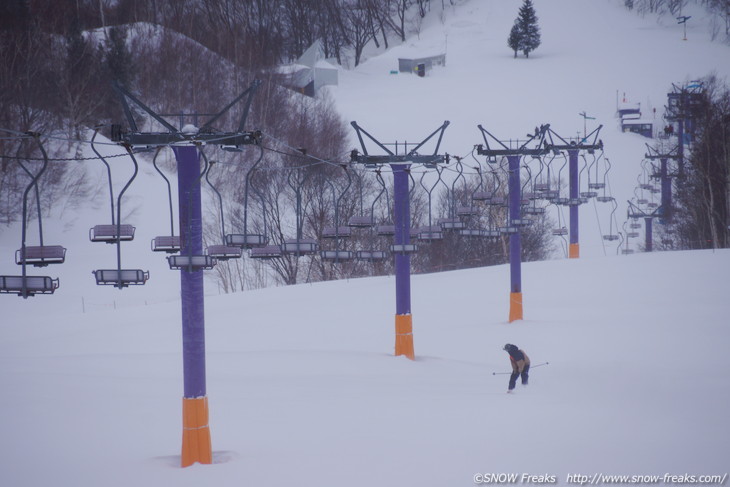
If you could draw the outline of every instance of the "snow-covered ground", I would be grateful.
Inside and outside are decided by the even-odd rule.
[[[179,469],[182,366],[179,302],[122,309],[44,314],[37,310],[44,296],[10,308],[0,328],[0,388],[3,392],[0,476],[5,486],[65,485],[70,486],[248,485],[469,486],[477,473],[549,474],[565,485],[568,474],[725,474],[727,469],[730,370],[727,287],[730,251],[662,253],[524,264],[525,321],[508,324],[508,266],[417,276],[413,280],[415,361],[392,357],[394,326],[394,279],[389,277],[332,282],[209,297],[206,303],[208,391],[215,465]],[[536,363],[550,363],[532,370],[530,386],[506,395],[507,375],[492,375],[510,370],[503,344],[516,342]]]
[[[664,475],[724,475],[728,472],[730,381],[728,280],[730,251],[673,252],[623,256],[604,250],[593,209],[581,210],[581,259],[523,264],[525,320],[508,324],[509,267],[503,266],[413,277],[412,300],[416,361],[393,357],[395,296],[393,277],[321,283],[220,296],[209,286],[206,305],[208,397],[215,464],[180,469],[182,371],[178,275],[147,247],[151,238],[166,231],[165,185],[144,157],[138,180],[130,188],[128,221],[138,226],[135,241],[124,246],[124,267],[151,270],[147,285],[122,291],[95,285],[90,270],[114,267],[114,246],[88,243],[88,228],[109,219],[102,178],[97,205],[58,215],[43,226],[47,242],[68,247],[67,263],[37,273],[62,278],[57,294],[26,299],[0,295],[0,432],[0,485],[18,487],[47,485],[76,486],[242,485],[473,486],[476,474],[545,474],[566,485],[569,474]],[[543,122],[570,136],[584,127],[579,111],[595,116],[614,167],[611,177],[613,194],[621,204],[632,197],[646,138],[619,133],[614,116],[617,92],[660,111],[672,83],[730,70],[729,47],[709,42],[704,31],[688,29],[689,41],[682,41],[681,26],[636,16],[615,0],[535,0],[544,43],[529,59],[514,59],[505,42],[519,4],[503,0],[471,0],[425,22],[418,38],[340,74],[340,85],[332,91],[342,113],[385,141],[420,140],[447,119],[452,120],[443,146],[450,154],[465,155],[480,141],[477,123],[505,139],[521,137]],[[423,77],[390,74],[402,52],[429,52],[447,45],[447,65]],[[521,345],[535,363],[530,386],[506,395],[508,364],[505,342]],[[0,275],[18,273],[12,258],[20,240],[15,226],[0,233]],[[129,161],[117,161],[115,178],[129,177],[118,169]]]

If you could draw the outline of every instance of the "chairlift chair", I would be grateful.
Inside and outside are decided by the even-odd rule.
[[[131,241],[134,239],[135,227],[131,225],[127,224],[118,225],[114,224],[100,224],[91,228],[89,232],[90,241],[95,242],[102,242],[110,244],[114,244],[125,241]]]
[[[355,252],[355,257],[357,260],[373,262],[386,260],[389,256],[389,253],[383,251],[367,250],[361,250]]]
[[[398,254],[409,254],[417,252],[418,248],[416,244],[395,244],[390,246],[390,252]]]
[[[22,272],[20,276],[0,276],[0,293],[9,294],[16,294],[24,299],[39,294],[53,294],[59,285],[59,279],[46,276],[27,276],[26,269],[28,264],[40,267],[53,263],[62,263],[65,259],[66,249],[61,246],[47,246],[43,244],[42,219],[38,181],[47,168],[49,162],[47,154],[39,138],[39,134],[33,133],[28,133],[34,140],[38,146],[43,156],[43,164],[40,170],[35,174],[31,173],[19,159],[18,163],[31,179],[23,194],[22,215],[21,248],[16,253],[15,259],[17,264],[22,266]],[[26,246],[28,213],[27,206],[28,193],[35,187],[36,204],[38,212],[39,235],[40,245],[36,246]]]
[[[338,250],[325,250],[320,252],[320,257],[324,260],[328,261],[332,261],[336,263],[342,261],[348,261],[354,259],[354,253],[350,251]]]
[[[429,241],[439,240],[443,239],[443,234],[441,231],[441,226],[436,225],[434,226],[428,226],[420,228],[417,234],[418,241],[419,240],[428,242]]]
[[[510,221],[510,225],[508,226],[517,227],[526,227],[531,225],[535,222],[533,220],[524,218],[519,218],[521,219],[511,219]]]
[[[456,209],[456,212],[457,216],[462,217],[469,217],[478,214],[478,207],[474,206],[461,206]]]
[[[498,227],[498,231],[502,234],[507,235],[515,234],[519,232],[519,228],[517,226],[511,225],[512,226],[508,226]]]
[[[473,193],[472,198],[475,201],[481,201],[488,202],[492,199],[493,195],[493,193],[488,191],[477,191]]]
[[[259,234],[226,234],[225,244],[230,247],[238,247],[242,249],[248,249],[265,246],[268,240],[265,235]]]
[[[167,257],[168,263],[171,270],[184,270],[189,272],[193,272],[212,269],[217,263],[215,258],[210,255],[175,255]]]
[[[156,162],[160,151],[159,147],[153,158],[153,166],[165,181],[167,186],[169,213],[170,217],[170,236],[159,236],[154,238],[151,242],[151,249],[155,252],[176,253],[181,250],[181,244],[180,235],[176,236],[174,233],[174,221],[172,197],[172,193],[170,181],[160,169]]]
[[[493,206],[505,206],[507,205],[506,198],[503,196],[498,195],[494,195],[487,203],[488,205]]]
[[[127,287],[131,285],[144,285],[149,278],[149,272],[137,269],[104,269],[92,271],[95,277],[97,285],[112,285],[119,288]]]
[[[329,226],[323,228],[322,234],[322,238],[335,239],[344,238],[348,238],[352,236],[352,231],[350,226]]]
[[[529,206],[525,208],[521,211],[526,215],[540,215],[545,213],[545,208],[543,207],[533,206]]]
[[[437,224],[441,229],[446,230],[458,230],[466,228],[466,224],[462,220],[458,218],[444,218],[437,220]]]
[[[242,255],[242,248],[238,246],[218,245],[211,245],[207,247],[207,254],[213,258],[218,261],[224,261],[235,258],[240,258]]]
[[[376,234],[379,236],[391,236],[395,235],[395,225],[386,224],[384,225],[378,225],[376,228]]]
[[[264,195],[257,189],[252,180],[254,171],[263,158],[263,147],[259,145],[260,153],[259,158],[252,166],[247,173],[245,178],[244,199],[243,233],[226,234],[224,239],[225,245],[232,247],[238,247],[242,249],[249,249],[266,246],[268,242],[265,217],[266,211]],[[262,215],[264,215],[264,234],[248,232],[248,207],[249,203],[248,194],[249,187],[251,187],[261,200],[262,208]]]
[[[266,260],[278,258],[281,258],[283,254],[280,246],[276,245],[267,245],[260,247],[255,247],[251,248],[249,252],[249,256],[253,259],[259,259]]]
[[[151,247],[152,251],[158,252],[175,253],[179,252],[181,248],[180,236],[159,236],[153,238],[151,242]]]
[[[44,267],[50,264],[57,264],[64,263],[65,260],[66,248],[60,245],[45,245],[41,246],[26,246],[16,251],[15,257],[15,261],[17,265],[30,264],[36,267]]]
[[[297,256],[312,254],[317,252],[319,248],[319,245],[316,240],[303,238],[301,239],[291,239],[285,240],[281,247],[282,252],[285,254],[289,254]]]
[[[55,290],[59,287],[59,279],[46,276],[0,276],[0,294],[16,294],[21,297],[25,298],[34,296],[36,294],[53,294]]]
[[[206,163],[207,169],[203,173],[209,185],[217,195],[219,202],[219,208],[221,220],[221,234],[224,244],[216,244],[208,246],[206,250],[207,255],[214,258],[217,261],[225,261],[236,258],[241,258],[242,254],[242,246],[231,246],[227,244],[228,236],[225,229],[225,220],[223,202],[222,196],[215,186],[210,180],[209,176],[215,161],[209,161],[202,150],[200,153]]]
[[[366,228],[373,227],[375,223],[372,216],[364,215],[356,215],[351,217],[348,221],[347,226],[355,228]]]

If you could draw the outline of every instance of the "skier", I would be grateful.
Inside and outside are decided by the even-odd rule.
[[[511,365],[512,365],[512,373],[509,380],[508,393],[511,393],[515,387],[517,378],[521,376],[522,385],[528,385],[528,376],[530,365],[530,360],[526,353],[515,345],[511,344],[507,344],[502,348],[509,353]]]

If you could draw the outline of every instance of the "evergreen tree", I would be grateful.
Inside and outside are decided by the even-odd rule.
[[[518,22],[516,20],[510,32],[508,39],[508,45],[514,52],[515,59],[520,48],[521,33]]]
[[[539,27],[537,23],[538,19],[535,12],[532,0],[524,0],[522,7],[520,7],[518,16],[516,22],[518,26],[520,36],[519,49],[522,50],[526,57],[529,57],[529,53],[535,50],[540,44],[540,34]]]
[[[133,57],[126,44],[127,32],[126,28],[114,26],[110,28],[108,32],[108,39],[106,43],[105,58],[105,65],[110,78],[117,81],[122,86],[131,89],[136,75],[136,69],[134,65]]]

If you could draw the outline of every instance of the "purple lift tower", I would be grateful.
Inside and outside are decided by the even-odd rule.
[[[410,243],[410,214],[409,173],[412,164],[421,164],[427,167],[433,167],[437,164],[448,163],[448,155],[438,155],[438,150],[445,130],[450,122],[446,121],[436,130],[421,142],[408,149],[409,143],[403,143],[404,154],[398,154],[398,143],[395,143],[395,153],[353,121],[352,125],[356,132],[362,149],[362,155],[355,149],[351,155],[351,162],[363,164],[367,167],[377,168],[383,165],[390,165],[394,179],[393,206],[393,220],[395,228],[394,242],[390,249],[394,255],[396,299],[395,334],[395,356],[403,355],[414,361],[415,357],[413,339],[411,306],[410,267],[410,255],[417,250],[416,246]],[[418,150],[437,134],[438,139],[432,155],[419,155]],[[369,139],[387,154],[385,155],[369,155],[363,135]]]
[[[570,221],[569,226],[569,258],[576,259],[580,257],[579,224],[579,205],[588,200],[581,197],[580,188],[580,180],[578,166],[578,157],[581,150],[592,154],[597,150],[603,150],[603,142],[597,138],[602,126],[600,126],[582,138],[566,140],[549,128],[547,132],[546,148],[557,155],[562,151],[567,151],[569,159],[569,196],[568,201]]]
[[[645,159],[653,161],[660,160],[659,170],[651,176],[660,181],[661,195],[661,202],[660,206],[656,211],[656,215],[660,217],[663,222],[670,222],[673,216],[672,205],[672,177],[678,176],[678,173],[670,173],[669,168],[669,161],[672,160],[679,162],[681,156],[680,152],[681,144],[679,144],[669,151],[662,151],[647,144],[648,151],[645,155]]]
[[[242,145],[260,144],[260,132],[247,132],[243,130],[250,108],[253,97],[260,83],[255,80],[249,88],[199,128],[194,123],[178,129],[157,114],[120,86],[114,85],[120,97],[129,125],[129,131],[123,131],[120,126],[113,126],[112,139],[129,147],[141,147],[145,148],[171,146],[176,156],[178,174],[180,254],[167,257],[171,269],[180,271],[181,290],[184,394],[182,411],[183,429],[181,456],[181,466],[186,467],[195,463],[212,464],[212,449],[208,417],[209,413],[206,385],[203,269],[211,269],[216,263],[214,258],[203,253],[201,188],[200,182],[208,167],[207,160],[205,169],[200,169],[201,148],[205,145],[218,145],[228,151],[239,152]],[[213,129],[213,124],[233,106],[246,97],[238,130],[234,132],[221,132]],[[160,124],[167,131],[142,133],[138,129],[128,102],[132,102]],[[182,121],[186,114],[179,114]]]
[[[549,125],[543,125],[535,129],[534,134],[529,134],[526,141],[509,141],[507,145],[479,125],[484,141],[484,145],[477,145],[477,154],[486,156],[488,162],[496,163],[498,157],[506,157],[508,161],[508,171],[509,211],[507,225],[499,230],[510,237],[510,293],[509,322],[523,319],[522,285],[521,276],[521,240],[520,229],[531,224],[532,220],[522,218],[521,212],[522,192],[520,162],[523,156],[533,156],[538,157],[547,153],[544,144],[545,134],[549,129]]]

